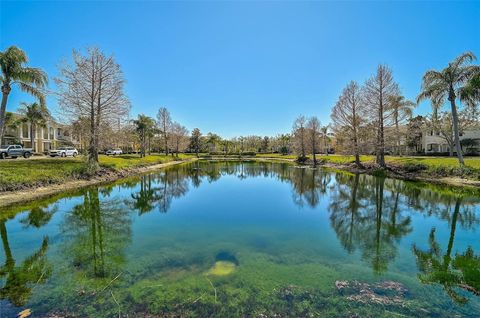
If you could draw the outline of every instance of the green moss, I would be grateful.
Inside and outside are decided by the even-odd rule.
[[[231,274],[236,270],[236,266],[235,263],[227,261],[216,261],[214,265],[207,273],[207,275],[220,276],[227,276]]]

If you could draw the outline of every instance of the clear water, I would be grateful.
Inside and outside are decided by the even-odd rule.
[[[194,162],[100,187],[95,187],[1,210],[0,232],[2,241],[0,260],[0,317],[16,317],[21,310],[30,309],[33,317],[233,317],[402,317],[480,317],[480,261],[480,198],[472,193],[376,177],[293,167],[289,164],[242,162]],[[228,275],[215,275],[216,261],[224,261],[232,266]]]

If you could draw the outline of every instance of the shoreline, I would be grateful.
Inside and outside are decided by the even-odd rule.
[[[359,168],[352,163],[350,164],[337,164],[329,162],[330,163],[319,163],[316,168],[321,168],[341,171],[344,172],[372,175],[374,176],[379,170],[384,172],[386,177],[406,181],[426,183],[443,186],[450,186],[480,190],[480,180],[468,179],[456,176],[447,176],[432,175],[429,177],[425,176],[425,172],[417,172],[409,173],[404,171],[395,165],[387,165],[387,169],[380,170],[380,168],[374,164],[368,163],[364,163],[364,168]],[[313,168],[313,164],[309,163],[303,164],[296,163],[295,159],[291,159],[275,157],[256,157],[234,158],[225,157],[207,158],[200,157],[201,160],[210,160],[214,161],[229,160],[248,160],[262,162],[282,162],[294,164],[301,166],[309,167]]]
[[[95,176],[89,179],[75,179],[62,183],[51,184],[38,187],[33,187],[19,190],[0,192],[0,208],[10,207],[14,204],[28,202],[54,195],[64,192],[76,190],[90,186],[103,184],[119,180],[125,178],[161,169],[166,167],[194,161],[198,160],[198,158],[187,159],[138,167],[122,169],[117,171],[110,171],[102,176]]]
[[[166,167],[199,160],[216,161],[223,161],[227,160],[234,161],[280,162],[295,164],[299,164],[293,159],[282,158],[254,157],[235,158],[229,157],[214,157],[204,158],[200,157],[181,160],[132,168],[128,168],[116,171],[109,171],[101,176],[95,176],[89,179],[73,179],[63,183],[51,184],[42,186],[10,191],[0,192],[0,208],[7,207],[19,203],[27,202],[68,191],[76,190],[90,186],[103,184],[161,169]],[[453,176],[449,177],[435,176],[427,177],[422,173],[405,173],[391,165],[386,170],[381,170],[387,177],[406,181],[419,182],[443,186],[449,186],[480,190],[480,181]],[[380,170],[374,165],[366,163],[364,168],[357,167],[353,164],[344,164],[324,163],[317,165],[317,168],[336,170],[344,172],[373,175]],[[313,167],[313,165],[307,163],[302,166]]]

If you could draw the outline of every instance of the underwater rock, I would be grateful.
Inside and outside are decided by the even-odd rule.
[[[335,287],[342,295],[346,295],[348,300],[357,302],[366,303],[386,305],[404,305],[406,301],[405,302],[404,296],[408,293],[408,289],[401,283],[393,281],[385,281],[373,284],[365,283],[367,282],[351,281],[344,281],[340,280],[335,282]]]

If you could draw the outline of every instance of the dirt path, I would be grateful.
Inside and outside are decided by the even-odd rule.
[[[77,179],[58,184],[54,184],[46,186],[22,190],[5,192],[0,192],[0,208],[3,207],[12,205],[16,203],[30,201],[46,197],[66,191],[73,190],[85,187],[114,181],[122,178],[157,170],[166,167],[183,163],[196,161],[198,159],[196,158],[177,161],[173,161],[165,163],[133,168],[125,169],[117,171],[111,171],[102,176],[94,177],[91,179]]]

